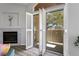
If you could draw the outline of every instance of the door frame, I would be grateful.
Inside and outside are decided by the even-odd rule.
[[[64,56],[68,56],[69,55],[68,46],[68,33],[67,28],[68,30],[68,25],[65,24],[68,24],[68,3],[63,4],[65,5],[61,5],[53,7],[52,7],[45,9],[46,11],[46,13],[50,11],[58,10],[59,9],[63,9],[64,11],[63,10],[64,14],[64,33],[63,40],[64,44],[63,53]],[[32,14],[34,15],[35,14],[39,14],[39,11],[37,11]]]
[[[48,8],[46,9],[46,13],[49,12],[61,9],[63,9],[64,17],[64,24],[63,22],[64,26],[64,30],[63,39],[63,45],[64,43],[63,47],[64,45],[63,50],[63,54],[64,56],[68,56],[69,55],[68,50],[68,33],[67,28],[68,30],[68,25],[65,24],[68,24],[68,3],[65,4],[53,7]]]
[[[69,51],[68,46],[69,48],[68,43],[68,8],[69,4],[67,2],[64,7],[64,56],[69,56]]]
[[[51,12],[58,10],[63,10],[63,14],[64,12],[64,3],[63,5],[59,5],[51,7],[46,9],[46,13]],[[63,56],[64,54],[64,33],[63,35]],[[64,21],[63,24],[64,26]],[[46,40],[47,42],[47,37]],[[64,19],[63,18],[63,20],[64,20]],[[47,30],[47,29],[46,28],[46,30]],[[63,28],[63,30],[64,30],[64,29]],[[46,35],[47,35],[47,34],[46,33]]]

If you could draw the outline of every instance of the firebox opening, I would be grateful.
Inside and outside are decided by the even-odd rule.
[[[18,40],[17,33],[18,32],[3,32],[3,44],[16,43],[17,43],[17,38]]]

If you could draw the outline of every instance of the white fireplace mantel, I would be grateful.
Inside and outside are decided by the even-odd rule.
[[[21,31],[22,28],[18,26],[14,27],[9,27],[11,26],[7,27],[0,27],[0,43],[4,44],[3,43],[3,32],[7,32],[11,31],[9,32],[13,31],[17,31],[18,33],[18,43],[14,45],[20,45],[21,43],[22,33],[21,35],[22,29]]]
[[[21,29],[23,27],[17,26],[14,27],[10,26],[12,27],[9,26],[7,27],[0,27],[0,29]]]

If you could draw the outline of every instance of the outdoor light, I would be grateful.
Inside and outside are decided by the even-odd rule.
[[[57,45],[51,44],[47,44],[48,47],[55,48],[56,46]]]

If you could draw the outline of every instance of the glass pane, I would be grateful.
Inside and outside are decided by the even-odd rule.
[[[35,47],[39,47],[39,14],[37,14],[33,16],[34,18],[34,45]]]
[[[60,53],[62,56],[63,54],[63,36],[64,32],[63,27],[63,23],[64,19],[63,21],[64,16],[62,15],[64,15],[63,10],[54,10],[56,11],[48,12],[46,16],[47,16],[47,32],[46,33],[47,37],[46,35],[47,39],[47,45],[46,45],[48,50],[49,50]]]
[[[58,11],[54,11],[47,13],[47,28],[50,29],[62,29],[63,27],[63,10],[56,10]]]
[[[27,29],[31,29],[31,15],[27,15]]]
[[[27,46],[30,46],[31,44],[31,31],[28,31],[27,34]]]

